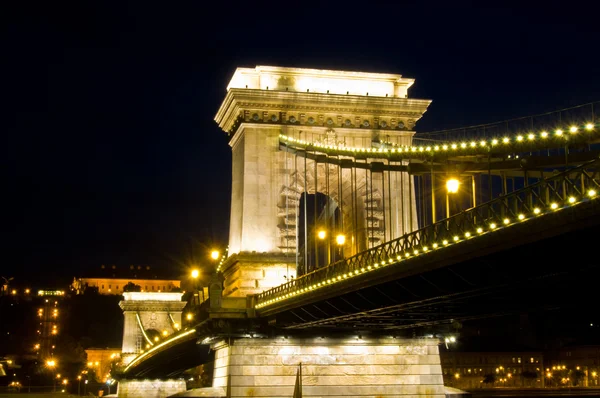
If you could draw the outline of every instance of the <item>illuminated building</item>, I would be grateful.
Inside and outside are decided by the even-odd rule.
[[[102,265],[99,270],[95,270],[93,276],[89,277],[74,278],[71,288],[78,294],[82,294],[86,288],[97,288],[99,294],[112,295],[121,295],[125,286],[130,283],[140,286],[141,292],[168,292],[180,289],[181,281],[167,274],[162,270],[153,268],[149,266],[133,265],[123,267],[114,265],[110,266]]]

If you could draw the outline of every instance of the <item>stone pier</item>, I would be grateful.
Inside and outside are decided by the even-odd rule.
[[[165,398],[178,393],[186,391],[186,384],[184,379],[176,379],[174,380],[120,380],[118,387],[117,396],[120,398]]]
[[[272,339],[246,338],[214,343],[215,361],[213,386],[230,390],[230,397],[292,397],[296,383],[298,368],[302,363],[302,393],[304,397],[326,397],[330,398],[345,397],[428,397],[444,398],[444,388],[437,340],[425,339],[361,338],[357,337],[348,339],[318,338],[303,339],[291,338],[276,338]]]

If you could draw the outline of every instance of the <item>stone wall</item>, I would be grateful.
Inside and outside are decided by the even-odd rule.
[[[212,347],[216,350],[213,386],[227,388],[228,378],[231,378],[231,397],[259,396],[264,397],[292,397],[299,363],[302,363],[303,397],[396,397],[400,396],[443,397],[444,393],[441,367],[437,341],[424,339],[348,339],[344,340],[327,338],[305,339],[248,339],[217,343]]]
[[[186,384],[184,379],[176,379],[172,380],[122,380],[119,382],[117,394],[119,398],[165,398],[174,394],[186,391]]]

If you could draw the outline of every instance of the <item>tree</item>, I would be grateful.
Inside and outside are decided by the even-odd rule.
[[[141,286],[133,283],[133,282],[129,281],[123,288],[123,292],[141,292]]]
[[[483,383],[486,384],[491,384],[495,383],[496,379],[496,376],[493,374],[487,374],[485,375],[484,376]]]
[[[579,369],[576,369],[572,374],[572,380],[573,386],[578,386],[582,383],[585,376],[585,372]]]

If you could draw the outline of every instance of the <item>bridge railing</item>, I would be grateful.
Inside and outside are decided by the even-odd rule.
[[[255,296],[257,308],[270,304],[278,300],[305,293],[320,287],[382,266],[386,261],[395,262],[466,239],[536,216],[567,206],[600,194],[600,158],[551,176],[518,190],[464,211],[366,251],[336,262]]]

